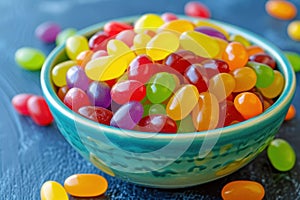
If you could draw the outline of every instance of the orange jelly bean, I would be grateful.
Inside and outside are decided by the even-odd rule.
[[[246,48],[246,49],[248,56],[249,57],[256,54],[263,53],[264,53],[264,51],[261,47],[254,45],[252,46],[250,46]]]
[[[296,114],[296,110],[294,106],[295,105],[291,105],[288,110],[287,115],[286,113],[285,119],[286,121],[290,120],[294,118]]]
[[[238,42],[232,42],[228,44],[222,56],[223,60],[227,62],[229,65],[230,70],[233,70],[237,68],[245,66],[248,60],[248,54],[245,47],[240,43]]]
[[[107,180],[103,177],[99,175],[95,174],[76,174],[67,178],[64,183],[64,186],[66,190],[70,195],[78,197],[92,197],[99,196],[105,193],[108,187],[108,185]]]
[[[265,194],[265,192],[264,188],[260,183],[253,181],[239,180],[241,181],[234,181],[227,184],[223,187],[221,194],[223,199],[226,200],[262,200]]]
[[[85,50],[87,51],[82,51],[81,54],[80,52],[76,58],[76,60],[79,66],[84,67],[85,67],[86,64],[90,61],[92,57],[94,52],[90,50]]]
[[[294,4],[288,1],[282,0],[270,0],[266,3],[265,7],[268,14],[278,19],[285,20],[289,20],[294,18],[297,14],[297,9]]]
[[[258,96],[253,93],[249,92],[242,92],[237,95],[234,100],[234,105],[236,109],[245,119],[249,119],[258,115],[262,113],[263,111],[263,106]]]

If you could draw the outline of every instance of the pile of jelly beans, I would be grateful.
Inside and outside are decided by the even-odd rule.
[[[147,132],[157,132],[168,133],[202,131],[226,126],[246,120],[258,115],[270,107],[281,93],[285,82],[283,76],[276,68],[276,61],[260,47],[250,43],[247,39],[240,35],[231,35],[220,26],[206,21],[200,20],[194,22],[184,19],[178,19],[176,15],[166,14],[162,16],[151,14],[145,14],[132,24],[114,21],[106,23],[103,29],[88,39],[79,35],[72,36],[67,39],[65,49],[69,59],[57,64],[52,71],[52,79],[57,88],[57,95],[70,109],[90,119],[100,123],[124,129],[137,130]]]

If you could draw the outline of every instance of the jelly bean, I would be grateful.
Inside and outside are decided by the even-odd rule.
[[[238,181],[234,181],[229,183],[224,186],[221,193],[223,200],[241,200],[239,199],[248,200],[262,200],[265,194],[265,192],[264,188],[260,183],[253,181],[240,180]]]
[[[269,87],[273,82],[274,80],[274,72],[272,68],[264,64],[253,62],[248,62],[247,65],[251,67],[256,72],[257,78],[256,87],[263,88]]]
[[[207,92],[202,92],[204,93],[200,93],[199,98],[200,96],[198,103],[195,107],[192,112],[192,116],[194,127],[199,131],[203,131],[213,129],[217,127],[219,118],[219,106],[218,101],[214,94]]]
[[[132,30],[133,28],[132,26],[126,23],[113,21],[111,22],[109,22],[104,25],[104,32],[106,32],[109,36],[113,36],[125,30]]]
[[[295,21],[291,22],[288,26],[288,34],[290,38],[296,41],[300,41],[300,20]]]
[[[91,60],[93,60],[100,57],[104,56],[108,56],[108,53],[104,50],[99,50],[95,52],[94,52],[91,58]]]
[[[246,50],[249,58],[250,57],[253,55],[257,54],[264,53],[264,51],[261,47],[254,45],[247,47]]]
[[[175,81],[173,75],[170,74],[166,72],[160,72],[151,77],[148,83],[146,88],[147,94],[147,98],[153,103],[160,103],[168,99],[172,94],[175,88]]]
[[[207,35],[213,37],[219,38],[225,40],[227,40],[225,35],[217,30],[211,27],[207,27],[203,26],[201,27],[196,27],[195,30],[196,31]]]
[[[290,105],[290,106],[287,113],[285,117],[285,121],[287,121],[293,119],[296,115],[296,110],[294,106],[295,105]]]
[[[44,98],[40,96],[32,96],[28,99],[27,104],[27,108],[29,112],[29,114],[33,121],[38,125],[42,126],[46,126],[52,123],[53,121],[53,117],[46,102]]]
[[[248,54],[245,48],[241,43],[237,42],[233,42],[229,43],[225,50],[222,57],[224,61],[228,63],[229,65],[230,70],[233,70],[237,68],[245,66],[248,60]]]
[[[127,46],[131,47],[133,44],[133,40],[135,36],[135,32],[132,30],[125,30],[123,31],[118,34],[117,33],[116,39],[124,42]]]
[[[156,31],[160,26],[164,24],[164,22],[162,18],[158,15],[154,14],[146,14],[142,16],[135,22],[134,29],[134,31],[137,33],[141,33],[145,31],[146,30],[151,30],[156,32]]]
[[[108,42],[107,47],[107,51],[108,55],[118,56],[121,57],[122,60],[127,61],[128,65],[135,57],[135,55],[133,51],[123,42],[119,40],[115,39],[112,39]]]
[[[136,35],[135,36],[133,40],[133,45],[132,49],[134,50],[136,54],[146,54],[146,47],[148,43],[151,39],[151,38],[148,34],[142,33],[140,33]]]
[[[81,51],[89,50],[88,42],[86,38],[83,36],[76,35],[69,37],[66,41],[66,52],[68,56],[71,60],[75,60],[79,53],[83,52]]]
[[[201,62],[201,66],[205,69],[207,77],[210,78],[219,73],[229,73],[230,70],[228,64],[225,62],[221,60],[217,59],[209,59]]]
[[[295,72],[299,72],[300,70],[300,54],[294,52],[290,52],[286,51],[284,53],[286,57],[287,57]]]
[[[111,103],[111,99],[110,92],[111,90],[107,83],[95,81],[91,83],[90,84],[87,90],[87,94],[92,105],[98,106],[100,107],[107,108],[109,107]]]
[[[273,17],[278,19],[285,20],[289,20],[294,18],[297,14],[297,9],[294,4],[288,1],[280,0],[270,0],[265,4],[265,8],[268,14]]]
[[[94,52],[90,50],[85,50],[87,51],[82,51],[81,54],[80,52],[76,58],[76,60],[79,66],[80,66],[84,68],[86,65],[92,58]]]
[[[226,30],[219,26],[215,24],[208,21],[200,20],[198,20],[194,22],[197,28],[198,27],[202,27],[202,26],[214,28],[215,29],[222,33],[222,34],[226,36],[227,40],[229,38],[229,34]]]
[[[84,91],[78,88],[71,88],[67,93],[65,96],[64,100],[64,104],[72,110],[76,112],[82,107],[85,106],[90,106],[91,104],[87,95]]]
[[[231,35],[230,37],[230,41],[233,41],[241,43],[243,46],[247,48],[251,46],[251,43],[244,37],[240,35]]]
[[[53,22],[45,22],[41,24],[35,29],[35,34],[37,38],[38,38],[42,41],[46,43],[50,43],[55,42],[57,35],[60,33],[61,29],[59,25]]]
[[[89,80],[84,71],[80,66],[74,66],[70,68],[69,68],[66,75],[66,79],[68,88],[71,88],[76,87],[81,89],[85,91],[88,88],[90,80]]]
[[[194,53],[202,57],[209,58],[213,58],[217,56],[220,50],[220,48],[217,41],[213,38],[202,33],[200,33],[196,31],[188,31],[183,33],[182,33],[180,37],[180,43],[183,48],[183,49],[192,51]]]
[[[136,69],[142,65],[148,64],[152,64],[153,62],[149,56],[145,55],[139,55],[133,59],[130,63],[128,69],[128,71],[132,71],[130,70],[133,69],[131,70]]]
[[[244,121],[245,120],[243,117],[236,109],[233,102],[228,100],[227,100],[220,103],[220,109],[219,122],[217,127],[221,127],[228,126],[235,123]]]
[[[184,11],[186,15],[194,17],[211,18],[211,14],[208,8],[203,4],[199,2],[193,1],[186,3],[185,8],[184,6]]]
[[[56,40],[56,44],[57,46],[61,45],[66,42],[68,38],[75,35],[77,31],[76,29],[72,28],[68,28],[63,30],[57,35]]]
[[[140,82],[144,83],[148,82],[151,77],[160,70],[157,69],[160,67],[159,64],[145,63],[147,64],[137,65],[129,68],[128,75],[128,79],[132,80],[136,80]]]
[[[168,56],[170,53],[174,52],[178,49],[179,45],[179,41],[178,37],[174,34],[173,33],[164,31],[165,32],[161,32],[156,35],[147,43],[146,50],[147,55],[152,58],[153,61],[161,60]]]
[[[208,87],[209,92],[210,92],[215,95],[215,96],[219,102],[222,101],[232,93],[236,86],[236,84],[235,80],[233,76],[227,73],[219,73],[212,77],[209,81],[209,89]]]
[[[106,50],[107,42],[108,44],[109,39],[111,39],[110,35],[107,33],[102,31],[100,32],[99,32],[95,34],[90,38],[88,42],[89,46],[90,49],[94,51],[101,50]]]
[[[253,93],[249,92],[242,92],[237,95],[234,100],[234,105],[237,110],[245,119],[249,119],[258,115],[262,113],[263,111],[262,103],[258,97],[258,96]]]
[[[166,112],[169,117],[176,121],[181,120],[191,113],[191,112],[198,102],[199,97],[199,93],[197,88],[193,85],[189,84],[186,84],[179,88],[170,99],[167,104],[166,108]]]
[[[216,59],[222,59],[223,54],[225,51],[228,44],[228,42],[224,40],[219,38],[215,38],[215,39],[217,42],[219,46],[219,50],[220,48],[218,55],[215,56]]]
[[[194,65],[194,64],[189,67],[188,67],[184,73],[184,76],[190,84],[192,84],[196,86],[199,92],[199,93],[207,91],[209,82],[207,76],[206,78],[206,74],[205,69],[198,65]]]
[[[141,101],[146,95],[146,88],[143,83],[140,82],[135,80],[127,80],[116,83],[112,88],[111,91],[111,97],[116,103],[120,104],[124,104],[130,101]]]
[[[121,106],[114,114],[111,120],[110,125],[116,127],[124,129],[129,129],[129,130],[133,129],[142,118],[144,112],[143,107],[141,103],[136,101],[131,101]]]
[[[178,129],[177,132],[180,133],[190,133],[196,131],[196,130],[193,124],[192,116],[190,115],[188,115],[188,116],[181,120],[176,122],[177,124]]]
[[[60,87],[57,92],[57,95],[61,101],[63,101],[65,96],[69,89],[68,86],[62,86],[64,87]]]
[[[291,145],[286,141],[282,139],[274,139],[269,145],[267,149],[267,154],[270,161],[273,167],[279,171],[283,171],[283,172],[291,170],[294,166],[295,165],[296,157],[295,152]]]
[[[175,20],[179,19],[178,18],[174,13],[165,12],[167,13],[163,13],[161,16],[161,18],[162,18],[164,22],[169,22]]]
[[[57,182],[53,181],[48,181],[44,183],[41,188],[40,193],[41,200],[58,200],[56,199],[63,200],[67,200],[69,199],[67,194],[63,186]]]
[[[167,116],[165,115],[161,115],[158,114],[154,115],[150,115],[145,117],[141,119],[138,125],[138,130],[141,131],[146,132],[165,133],[176,133],[177,131],[177,126],[176,122]]]
[[[22,93],[24,94],[19,94],[14,96],[11,101],[12,104],[14,108],[19,114],[24,115],[29,115],[29,112],[27,107],[27,103],[29,99],[29,98],[33,96],[32,94],[28,94]]]
[[[165,104],[146,104],[144,107],[144,112],[143,117],[150,115],[161,114],[166,115],[166,111]]]
[[[189,20],[181,19],[176,19],[178,20],[173,20],[169,22],[165,23],[161,26],[159,27],[158,31],[170,31],[174,33],[175,34],[180,34],[186,31],[190,31],[194,30],[195,25],[190,21]]]
[[[258,88],[262,95],[265,97],[270,99],[278,97],[281,93],[283,89],[285,81],[283,76],[279,71],[275,70],[274,71],[274,79],[273,83],[269,86],[265,88]]]
[[[27,70],[31,70],[32,71],[36,70],[40,70],[44,62],[46,57],[45,57],[44,53],[39,50],[29,47],[23,47],[19,49],[18,49],[15,54],[15,60],[19,66]]]
[[[269,66],[273,69],[276,67],[276,62],[270,55],[263,53],[259,53],[261,54],[255,54],[249,57],[250,62],[251,61],[260,63],[265,64]]]
[[[66,77],[65,79],[68,70],[72,67],[78,64],[76,63],[78,62],[69,60],[60,63],[56,65],[55,65],[51,72],[52,80],[55,85],[59,87],[65,86],[67,84]]]
[[[85,107],[81,107],[78,111],[78,113],[87,118],[96,122],[107,125],[110,125],[111,117],[112,119],[113,113],[109,110],[107,109],[102,107],[88,106],[83,106]]]
[[[232,71],[231,75],[232,74],[234,78],[236,83],[233,92],[243,92],[251,89],[256,85],[257,77],[255,72],[252,68],[246,67],[241,67],[243,68],[238,68]]]
[[[75,174],[71,176],[70,176],[66,179],[64,183],[64,187],[69,194],[73,196],[80,197],[92,197],[99,196],[105,193],[108,187],[108,184],[107,180],[103,177],[97,174]]]

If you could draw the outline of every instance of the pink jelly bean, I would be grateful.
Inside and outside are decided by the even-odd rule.
[[[105,56],[109,55],[108,54],[107,51],[103,50],[99,50],[95,52],[94,52],[91,58],[91,60],[93,60],[100,57]]]
[[[27,104],[27,108],[30,116],[34,122],[38,125],[42,126],[46,126],[52,123],[53,121],[53,117],[47,104],[43,97],[39,96],[32,96],[28,99]]]
[[[132,30],[125,30],[117,34],[116,39],[123,41],[126,45],[127,43],[127,46],[131,47],[133,44],[133,40],[135,36],[135,32]]]
[[[186,4],[184,8],[185,14],[189,16],[195,17],[210,18],[211,16],[211,14],[208,8],[203,4],[199,2],[193,1],[191,1]]]
[[[164,12],[161,16],[161,18],[165,21],[163,22],[168,22],[178,19],[178,18],[175,14],[167,12],[165,14]]]
[[[34,95],[30,94],[27,94],[23,93],[24,94],[19,94],[13,97],[12,101],[11,101],[14,108],[19,114],[24,115],[29,115],[29,112],[27,107],[27,103],[30,97]]]
[[[99,50],[105,50],[106,48],[106,46],[110,38],[109,34],[105,32],[98,32],[89,39],[89,45],[90,49],[94,51]]]
[[[55,42],[56,38],[56,36],[60,33],[61,29],[59,25],[53,22],[45,22],[41,24],[36,28],[35,33],[36,37],[40,39],[42,41],[46,43],[50,43]]]
[[[64,99],[64,104],[70,108],[72,110],[76,112],[82,107],[86,106],[90,106],[91,104],[87,95],[84,91],[80,89],[75,87],[76,88],[72,88],[69,90],[68,91]]]

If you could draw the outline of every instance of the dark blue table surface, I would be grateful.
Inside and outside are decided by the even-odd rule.
[[[291,121],[283,124],[277,136],[283,138],[291,143],[297,153],[297,162],[294,168],[289,172],[281,173],[273,169],[268,160],[265,152],[258,156],[255,160],[245,167],[231,175],[210,183],[189,188],[172,190],[167,190],[147,188],[128,183],[118,179],[107,176],[98,170],[80,156],[64,139],[54,124],[48,127],[38,127],[29,118],[18,115],[13,109],[10,102],[12,97],[19,93],[32,93],[42,95],[39,78],[39,72],[29,72],[18,67],[14,61],[14,54],[17,49],[23,46],[30,46],[40,49],[47,54],[53,49],[54,45],[46,45],[37,40],[34,35],[34,29],[42,22],[51,20],[60,24],[63,28],[72,27],[80,29],[101,21],[115,18],[151,12],[155,13],[172,12],[184,14],[183,8],[186,0],[103,0],[0,0],[0,7],[0,133],[0,198],[5,200],[38,199],[41,185],[48,180],[53,180],[63,183],[66,177],[76,173],[99,173],[104,175],[109,183],[108,191],[102,196],[94,199],[221,199],[220,193],[223,186],[230,181],[243,179],[258,181],[265,187],[266,192],[265,199],[300,199],[300,119],[299,115]],[[213,18],[243,27],[263,36],[274,43],[283,50],[290,50],[300,53],[300,43],[289,39],[286,29],[289,22],[277,20],[268,16],[264,9],[265,0],[205,0],[204,2],[211,10]],[[293,102],[298,110],[300,110],[300,87],[298,83],[296,95]],[[300,12],[300,0],[294,0],[294,1]],[[296,78],[300,78],[298,73]],[[300,19],[299,13],[297,18]]]

